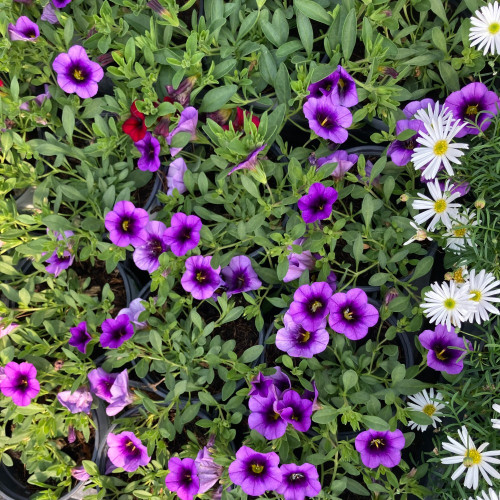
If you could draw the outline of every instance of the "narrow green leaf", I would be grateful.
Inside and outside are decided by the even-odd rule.
[[[314,20],[324,24],[329,25],[332,23],[332,17],[318,2],[310,0],[294,0],[294,6],[307,17]]]
[[[75,123],[75,118],[73,110],[69,105],[65,105],[62,112],[62,121],[63,127],[68,137],[71,139],[74,131]]]
[[[346,16],[342,30],[342,50],[344,58],[348,61],[352,54],[355,45],[357,33],[357,26],[356,11],[353,7]]]

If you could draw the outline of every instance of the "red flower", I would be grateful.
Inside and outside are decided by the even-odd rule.
[[[0,79],[0,87],[3,87],[4,85],[3,81]]]
[[[144,121],[145,115],[139,112],[134,101],[131,106],[130,109],[132,116],[125,121],[122,126],[123,132],[129,135],[134,142],[138,142],[144,138],[147,132],[147,128]]]
[[[239,107],[237,107],[236,110],[237,114],[236,118],[232,123],[235,131],[242,131],[244,127],[244,117],[249,115],[250,113],[246,111]],[[258,127],[260,123],[259,117],[252,115],[252,123]],[[225,130],[229,130],[229,125],[224,125],[221,127]]]

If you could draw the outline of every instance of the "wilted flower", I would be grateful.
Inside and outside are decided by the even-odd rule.
[[[184,159],[180,157],[170,163],[169,168],[167,174],[167,184],[168,188],[166,194],[171,197],[175,188],[181,194],[187,191],[184,183],[184,175],[187,170],[187,166]]]
[[[92,402],[92,395],[89,390],[85,387],[81,387],[72,393],[70,390],[66,391],[58,392],[57,397],[58,401],[73,414],[82,412],[85,413],[89,413],[91,408]]]
[[[177,125],[169,134],[166,139],[168,145],[171,146],[173,137],[180,132],[187,132],[191,134],[191,140],[196,140],[196,129],[198,121],[198,111],[193,107],[187,107],[182,111]],[[172,157],[176,156],[183,148],[181,147],[170,147],[170,153]]]

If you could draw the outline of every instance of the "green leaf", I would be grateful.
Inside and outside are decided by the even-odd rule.
[[[261,52],[259,60],[259,69],[261,73],[262,78],[270,85],[274,85],[275,80],[277,72],[276,68],[276,64],[272,56],[267,48],[263,45],[261,45]]]
[[[305,16],[302,12],[298,11],[296,16],[297,22],[297,27],[300,39],[308,56],[312,54],[314,34],[313,33],[312,25],[308,17]]]
[[[411,282],[418,278],[427,274],[431,269],[433,265],[434,258],[430,256],[427,256],[420,260],[417,264],[409,280]]]
[[[277,72],[275,80],[275,89],[277,97],[279,102],[286,105],[291,97],[291,87],[289,74],[285,64],[281,63]]]
[[[457,71],[453,69],[451,65],[443,61],[439,61],[438,66],[439,72],[443,81],[447,87],[451,91],[455,91],[460,89],[459,77]]]
[[[446,14],[442,0],[430,0],[431,10],[448,26],[448,22]]]
[[[396,139],[399,141],[405,141],[409,139],[415,135],[416,134],[415,130],[411,129],[405,129],[407,130],[403,130],[401,133],[397,135]]]
[[[346,16],[342,30],[342,49],[343,55],[346,61],[350,59],[355,45],[357,33],[357,26],[356,11],[353,7]]]
[[[403,380],[394,385],[393,388],[403,395],[412,395],[417,393],[428,387],[429,385],[414,379],[406,379],[408,380]]]
[[[432,425],[433,421],[431,417],[424,413],[420,411],[409,411],[408,413],[411,420],[417,424],[422,425]]]
[[[338,413],[337,409],[331,408],[324,408],[313,413],[312,420],[316,423],[321,424],[325,424],[329,423],[333,420],[335,420]]]
[[[159,333],[155,330],[151,330],[149,337],[150,339],[151,344],[155,350],[159,353],[163,352],[162,351],[162,339]]]
[[[42,218],[42,222],[51,230],[60,232],[75,229],[68,220],[61,216],[57,215],[49,215]]]
[[[381,273],[376,273],[371,276],[368,283],[371,286],[380,286],[386,283],[389,278],[389,274],[387,273],[383,273],[379,272]]]
[[[83,459],[82,464],[86,472],[92,476],[99,476],[100,472],[97,466],[94,462],[88,460],[84,460]]]
[[[62,112],[62,121],[63,127],[68,137],[71,138],[73,134],[75,125],[75,118],[73,109],[69,105],[65,105]]]
[[[210,394],[206,392],[200,392],[202,391],[198,392],[198,397],[201,403],[208,406],[217,406],[217,402],[216,401],[211,394]]]
[[[318,2],[310,0],[294,0],[294,4],[295,8],[299,10],[303,14],[310,19],[317,21],[324,24],[329,25],[332,23],[332,17]]]
[[[215,88],[208,91],[203,98],[201,105],[199,109],[200,112],[213,112],[218,110],[224,106],[231,98],[236,92],[238,88],[235,84]]]
[[[374,206],[372,197],[370,194],[366,194],[364,198],[362,203],[362,207],[361,211],[365,222],[365,224],[368,228],[370,226],[372,217],[374,212]]]
[[[131,65],[135,62],[135,42],[133,37],[130,37],[127,42],[124,50],[124,54],[126,62]]]
[[[249,363],[258,359],[261,354],[263,350],[263,346],[261,345],[256,345],[249,348],[240,356],[239,361],[242,363]]]
[[[378,431],[386,431],[390,429],[389,423],[379,417],[375,416],[367,415],[363,415],[361,418],[362,423],[370,429]]]
[[[442,28],[436,26],[431,30],[432,41],[435,47],[442,51],[443,53],[447,54],[448,51],[445,36],[442,30]]]
[[[243,186],[246,191],[250,193],[253,197],[259,199],[260,197],[259,189],[258,188],[255,184],[252,179],[247,176],[240,176],[240,179]]]
[[[243,18],[243,22],[242,22],[239,30],[237,39],[240,40],[254,27],[258,19],[259,13],[258,9],[257,11],[250,12],[250,14]]]
[[[346,392],[357,384],[358,380],[358,376],[356,372],[353,370],[347,370],[343,373],[342,377],[344,388]]]
[[[358,234],[353,244],[353,256],[357,263],[361,260],[363,253],[363,240],[361,234]]]
[[[64,29],[64,39],[65,43],[68,48],[72,45],[71,43],[73,36],[74,30],[74,26],[73,21],[71,15],[66,18]]]
[[[403,364],[399,364],[392,370],[391,374],[391,378],[393,383],[397,383],[404,379],[404,378],[406,374],[406,369],[404,365]]]
[[[390,302],[388,306],[389,311],[394,312],[401,312],[405,311],[408,306],[410,302],[410,300],[409,296],[399,296],[401,297],[397,297]]]

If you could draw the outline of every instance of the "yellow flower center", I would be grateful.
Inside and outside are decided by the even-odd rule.
[[[328,122],[328,117],[325,117],[321,123],[321,126],[325,126]]]
[[[495,35],[499,33],[500,31],[500,23],[496,22],[492,22],[488,27],[488,30],[491,35]]]
[[[457,282],[458,283],[464,283],[465,281],[465,279],[463,277],[463,272],[462,268],[460,268],[453,272],[453,280]]]
[[[463,228],[455,230],[453,232],[455,236],[455,237],[459,237],[462,238],[466,235],[467,229],[468,228]]]
[[[431,404],[428,404],[424,406],[422,410],[425,414],[431,417],[436,411],[437,410],[435,406]]]
[[[299,336],[299,342],[304,344],[308,342],[311,336],[311,333],[308,331],[302,331]]]
[[[449,310],[453,310],[456,306],[456,302],[454,299],[450,298],[449,298],[445,300],[443,304],[445,308]]]
[[[350,308],[348,308],[344,310],[343,315],[346,320],[352,320],[353,318],[353,312],[348,309]]]
[[[478,113],[478,106],[477,104],[475,105],[469,105],[466,110],[466,115],[477,115]]]
[[[251,466],[252,472],[256,474],[260,474],[263,472],[264,468],[264,466],[262,465],[253,463]]]
[[[73,75],[76,80],[82,81],[84,80],[84,76],[81,70],[79,69],[74,69],[73,74]]]
[[[322,303],[319,301],[315,301],[311,304],[310,308],[313,313],[315,313],[321,306],[322,308]]]
[[[470,293],[474,295],[473,296],[471,299],[472,300],[478,302],[481,300],[482,296],[481,292],[478,290],[470,290]]]
[[[444,199],[440,199],[434,202],[434,211],[437,213],[441,213],[445,212],[447,208],[447,204],[445,200]]]
[[[341,78],[339,78],[338,82],[338,86],[342,88],[344,88],[345,87],[345,83],[343,79]]]
[[[384,446],[384,444],[383,439],[378,438],[376,439],[371,440],[370,444],[378,449],[380,446]]]
[[[206,277],[204,273],[200,271],[196,275],[196,280],[201,283],[206,279]]]
[[[130,222],[127,218],[126,220],[123,220],[121,225],[123,230],[126,231],[128,230]]]
[[[435,143],[433,150],[434,154],[438,156],[442,156],[443,155],[447,152],[448,148],[448,142],[445,140],[440,140]]]
[[[444,361],[448,359],[447,356],[445,356],[446,349],[443,349],[439,352],[437,352],[435,353],[437,358],[442,361]]]
[[[467,467],[471,467],[471,466],[480,464],[482,460],[481,453],[474,449],[473,449],[466,451],[464,462],[463,460],[463,465]]]

